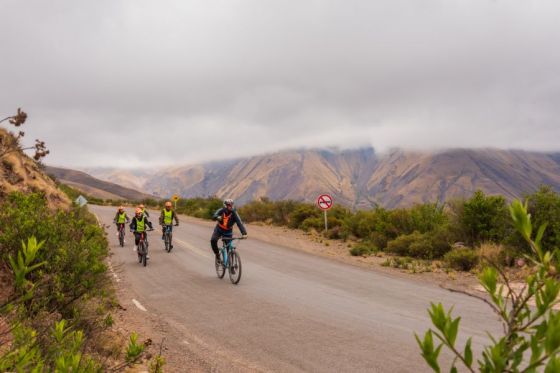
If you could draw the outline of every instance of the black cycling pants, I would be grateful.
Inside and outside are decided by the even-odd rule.
[[[233,237],[233,230],[231,230],[227,231],[222,229],[218,226],[216,226],[210,241],[213,252],[217,255],[219,253],[218,240],[221,238],[229,238]]]

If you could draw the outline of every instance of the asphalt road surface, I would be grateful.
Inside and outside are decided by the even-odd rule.
[[[174,250],[170,253],[164,252],[159,229],[150,234],[150,260],[146,268],[140,266],[132,249],[131,234],[127,233],[127,247],[119,248],[112,225],[109,237],[113,254],[112,261],[120,270],[140,306],[181,329],[187,330],[208,346],[229,353],[251,370],[286,372],[430,372],[422,359],[413,332],[423,334],[431,324],[426,311],[431,301],[442,302],[446,307],[454,306],[454,314],[462,316],[460,343],[472,334],[474,350],[480,350],[482,343],[487,342],[485,330],[499,332],[499,324],[487,305],[475,299],[441,289],[437,286],[360,268],[283,247],[279,236],[277,246],[253,239],[242,241],[238,245],[243,264],[243,275],[239,285],[231,285],[227,273],[223,281],[216,277],[209,241],[212,231],[207,224],[193,222],[181,224],[174,232]],[[104,224],[111,224],[115,208],[89,206]],[[157,225],[157,215],[150,220]]]

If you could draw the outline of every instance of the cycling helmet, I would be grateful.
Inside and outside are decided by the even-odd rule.
[[[166,201],[168,202],[165,202],[165,207],[172,207],[172,203],[170,201]]]
[[[225,199],[223,203],[224,207],[231,206],[235,205],[234,204],[234,203],[233,199]]]
[[[144,204],[140,204],[139,207],[141,209],[145,209],[145,205]]]
[[[139,206],[135,211],[137,215],[140,214],[142,214],[143,211],[142,210]]]
[[[123,211],[124,209],[124,207],[123,206],[119,206],[118,209],[118,211]]]

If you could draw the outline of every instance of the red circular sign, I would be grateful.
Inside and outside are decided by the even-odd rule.
[[[333,205],[333,200],[331,196],[327,194],[323,194],[318,197],[317,202],[318,207],[323,210],[329,210]]]

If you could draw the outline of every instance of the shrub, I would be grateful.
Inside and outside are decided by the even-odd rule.
[[[305,229],[311,226],[315,227],[321,225],[318,222],[322,217],[320,210],[316,207],[310,204],[300,204],[293,212],[289,214],[289,222],[288,227],[296,229]],[[304,228],[304,223],[307,219],[309,221]]]
[[[442,371],[439,359],[443,347],[453,355],[455,359],[447,359],[451,364],[449,372],[457,372],[460,367],[463,371],[475,372],[474,362],[478,363],[478,372],[560,372],[560,313],[556,308],[560,291],[560,282],[558,276],[560,269],[560,251],[554,247],[551,251],[541,245],[545,226],[541,225],[535,234],[527,206],[515,200],[510,207],[510,213],[515,227],[532,251],[534,268],[521,290],[513,288],[507,273],[493,266],[485,268],[479,276],[479,281],[486,292],[486,296],[469,295],[485,301],[499,317],[503,327],[503,335],[493,335],[488,332],[488,345],[484,347],[481,356],[475,356],[472,347],[472,338],[467,339],[465,345],[460,345],[458,339],[461,317],[452,317],[452,308],[447,311],[441,303],[433,303],[428,311],[433,325],[425,334],[423,339],[415,335],[423,357],[427,364],[436,372]]]
[[[466,235],[464,241],[474,246],[479,244],[484,241],[499,242],[503,241],[511,229],[511,224],[509,223],[506,202],[503,196],[486,196],[483,192],[479,190],[468,200],[463,203],[462,216],[459,217],[459,221]]]
[[[402,256],[410,256],[410,246],[414,243],[424,239],[424,235],[416,231],[410,234],[402,235],[391,241],[387,245],[386,251],[392,253]]]
[[[130,363],[134,362],[139,359],[142,354],[143,353],[145,348],[144,344],[139,344],[138,341],[138,334],[134,332],[130,335],[129,343],[127,347],[126,354],[126,361]]]
[[[527,196],[528,200],[528,211],[534,218],[534,223],[536,226],[540,226],[546,223],[546,228],[543,235],[542,242],[547,247],[551,247],[560,248],[560,195],[547,186],[542,186],[538,191],[531,195]]]
[[[378,252],[378,249],[372,244],[368,242],[363,242],[361,243],[355,244],[349,251],[352,256],[369,256]]]
[[[478,253],[474,250],[470,248],[456,248],[449,252],[443,257],[448,266],[456,270],[463,271],[469,271],[477,265],[479,261],[479,257]]]
[[[81,318],[80,310],[85,304],[86,299],[103,299],[107,279],[104,261],[108,252],[108,246],[103,229],[97,225],[96,219],[84,209],[75,207],[68,211],[50,211],[43,194],[32,194],[12,193],[0,202],[0,268],[10,268],[14,277],[14,291],[7,300],[3,298],[0,312],[5,314],[13,331],[14,343],[7,347],[0,342],[0,371],[81,371],[85,372],[102,371],[101,367],[83,352],[83,347],[86,343],[85,338],[102,325],[102,317]],[[49,334],[53,319],[60,320],[55,326],[53,335]],[[67,324],[87,331],[87,334],[66,327]]]

